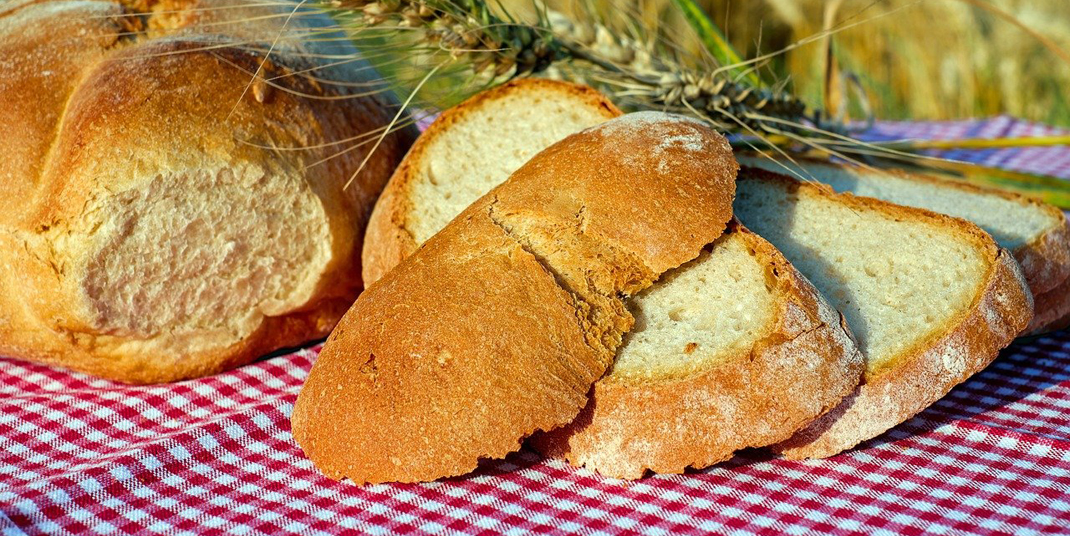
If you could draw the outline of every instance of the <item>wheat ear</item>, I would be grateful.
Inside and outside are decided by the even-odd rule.
[[[327,6],[336,12],[347,14],[350,32],[358,36],[371,29],[392,30],[416,43],[431,45],[457,63],[468,65],[473,74],[500,80],[541,72],[553,67],[556,76],[596,84],[630,108],[663,110],[699,116],[727,131],[763,137],[788,131],[796,135],[819,138],[822,131],[839,132],[843,129],[784,90],[758,88],[713,69],[696,70],[636,40],[616,35],[604,25],[596,23],[579,24],[557,13],[543,12],[536,23],[523,23],[496,15],[483,0],[335,0]],[[562,68],[567,63],[575,68]]]

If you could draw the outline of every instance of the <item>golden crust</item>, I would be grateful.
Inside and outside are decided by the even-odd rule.
[[[573,423],[533,438],[533,447],[549,456],[560,457],[609,477],[633,479],[642,477],[647,470],[659,473],[680,473],[689,468],[703,468],[728,459],[740,448],[766,446],[783,440],[836,405],[857,386],[863,369],[863,360],[841,317],[772,245],[740,226],[736,233],[770,269],[776,286],[777,314],[767,333],[750,350],[722,360],[711,368],[681,377],[631,378],[609,375],[596,382],[589,403]]]
[[[621,112],[603,95],[590,87],[566,82],[532,78],[521,78],[477,94],[464,102],[442,113],[419,138],[409,151],[402,163],[394,173],[373,211],[366,234],[363,253],[363,279],[370,284],[381,278],[384,274],[414,252],[418,246],[408,226],[408,219],[412,209],[410,194],[411,186],[418,174],[421,163],[427,150],[438,137],[449,131],[451,127],[486,104],[518,92],[551,91],[572,95],[594,110],[599,110],[608,119],[619,116]]]
[[[623,288],[643,288],[669,266],[683,264],[720,235],[730,217],[736,165],[726,141],[702,125],[660,114],[627,116],[571,136],[535,156],[503,184],[484,196],[364,293],[330,336],[297,400],[292,419],[293,436],[311,460],[328,476],[362,483],[423,481],[469,472],[482,457],[500,457],[519,448],[520,441],[537,430],[549,430],[570,422],[585,404],[590,387],[610,365],[620,336],[633,322],[620,303]],[[685,136],[697,145],[687,153],[681,145],[655,149],[664,139]],[[628,258],[640,265],[630,273],[615,260]],[[576,285],[579,269],[589,277],[587,286]],[[656,118],[629,131],[629,123]],[[546,243],[542,232],[557,233]]]
[[[1022,269],[1024,275],[1035,297],[1051,292],[1070,278],[1070,226],[1061,210],[1051,205],[1027,198],[1023,198],[1055,216],[1061,218],[1062,224],[1054,227],[1032,240],[1028,244],[1015,248],[1012,252]]]
[[[1034,298],[1035,308],[1035,315],[1025,332],[1026,335],[1038,335],[1062,330],[1070,326],[1070,277],[1057,286],[1057,287]]]
[[[414,252],[418,246],[412,234],[405,226],[404,217],[411,209],[411,202],[403,192],[403,185],[409,184],[413,172],[410,160],[417,157],[411,156],[404,159],[394,173],[376,204],[371,215],[365,235],[362,254],[362,279],[370,286],[379,280],[390,270]],[[419,138],[408,154],[412,156],[419,147],[424,135]]]
[[[329,299],[318,302],[313,310],[264,319],[256,331],[231,346],[204,351],[181,354],[145,351],[123,351],[122,341],[70,333],[63,337],[57,337],[47,332],[33,331],[24,333],[10,343],[5,342],[4,354],[52,366],[61,367],[96,376],[132,384],[148,384],[170,382],[216,374],[245,364],[277,350],[297,347],[309,341],[326,337],[351,304],[349,299]],[[117,350],[111,351],[105,349],[114,344]]]
[[[295,440],[318,468],[331,478],[348,478],[359,484],[389,481],[408,482],[425,481],[472,471],[481,457],[501,457],[518,448],[520,439],[538,429],[569,421],[585,400],[586,388],[606,366],[597,350],[587,345],[569,295],[555,283],[553,275],[488,218],[476,215],[452,224],[426,243],[421,252],[369,288],[342,320],[325,345],[299,397],[291,420]]]
[[[998,247],[989,235],[970,222],[934,212],[891,204],[876,199],[836,193],[824,185],[804,184],[785,176],[747,168],[741,175],[741,181],[750,177],[788,182],[790,187],[830,198],[861,210],[877,210],[895,218],[946,228],[955,228],[972,238],[985,253],[990,262],[986,277],[971,306],[957,315],[946,329],[931,338],[922,340],[880,369],[868,371],[862,384],[842,404],[773,449],[791,459],[829,457],[876,436],[917,414],[946,394],[949,390],[986,366],[1025,329],[1033,315],[1033,299],[1020,267],[1009,252]]]
[[[0,226],[15,225],[34,207],[29,202],[36,194],[38,181],[44,169],[70,94],[76,89],[86,65],[98,63],[116,47],[120,46],[119,36],[123,29],[120,23],[122,7],[108,3],[56,3],[46,6],[30,6],[26,3],[12,5],[0,20],[0,57],[10,61],[13,68],[0,77],[0,114],[4,119],[4,135],[0,137]],[[57,35],[81,35],[82,39],[56,39]],[[46,76],[36,76],[35,73],[50,73]]]
[[[788,459],[828,457],[853,447],[861,442],[875,437],[913,416],[941,398],[952,388],[987,366],[1024,328],[1031,317],[1031,296],[1027,291],[1019,267],[1008,252],[1000,250],[992,266],[988,284],[972,308],[966,311],[958,324],[924,350],[900,360],[899,365],[873,378],[869,378],[839,407],[775,448]]]
[[[391,117],[380,97],[324,101],[316,95],[338,96],[350,90],[297,76],[277,77],[278,88],[256,86],[238,103],[250,73],[260,65],[260,57],[238,46],[203,50],[206,41],[190,29],[174,28],[179,37],[135,37],[124,24],[132,20],[117,3],[56,1],[24,6],[0,17],[0,57],[27,57],[21,68],[0,80],[0,109],[15,114],[13,138],[25,151],[0,151],[0,192],[5,200],[17,200],[17,208],[0,214],[0,319],[0,353],[126,382],[143,383],[173,381],[218,372],[253,360],[265,353],[324,337],[360,292],[359,260],[364,224],[379,191],[413,137],[412,130],[389,136],[354,185],[344,193],[341,188],[364,156],[358,150],[302,174],[327,211],[331,229],[330,285],[322,285],[303,306],[280,317],[266,316],[243,337],[223,343],[186,346],[168,333],[147,339],[96,330],[72,284],[71,259],[89,244],[74,239],[65,253],[54,245],[86,227],[86,207],[133,184],[121,182],[168,172],[171,164],[205,160],[250,162],[296,170],[330,153],[326,150],[284,153],[253,145],[314,146],[353,136],[385,124]],[[265,74],[279,75],[308,68],[302,54],[279,53],[264,65]],[[207,8],[225,0],[185,2],[182,8]],[[35,114],[23,113],[24,103],[35,103]],[[223,18],[231,10],[207,10]],[[93,39],[55,38],[86,34]],[[83,33],[70,26],[93,25]],[[234,129],[220,128],[225,119]]]

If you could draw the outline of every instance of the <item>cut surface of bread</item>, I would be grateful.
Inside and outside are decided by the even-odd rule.
[[[610,375],[622,378],[669,377],[684,375],[720,365],[742,350],[748,350],[773,327],[778,318],[776,290],[768,285],[772,276],[768,271],[777,269],[772,259],[759,257],[755,249],[761,239],[742,230],[725,235],[693,261],[665,275],[654,285],[632,299],[628,306],[637,320],[618,353]]]
[[[740,176],[734,209],[739,219],[778,248],[845,317],[867,362],[864,382],[850,399],[779,447],[788,457],[823,457],[835,454],[882,433],[919,412],[986,365],[1025,328],[1032,316],[1032,299],[1016,262],[985,233],[968,221],[849,194],[835,194],[823,186],[801,183],[791,178],[749,168]]]
[[[1058,318],[1067,312],[1070,296],[1056,289],[1070,280],[1070,224],[1061,210],[1051,205],[1017,194],[919,174],[870,170],[864,168],[803,159],[795,163],[754,156],[744,156],[739,159],[743,164],[779,173],[792,174],[827,184],[838,192],[876,198],[901,205],[925,209],[971,221],[991,235],[1001,247],[1010,250],[1018,261],[1037,303],[1037,316],[1027,331],[1038,332],[1057,327],[1048,319]],[[1040,299],[1041,294],[1049,294],[1044,300]]]
[[[592,384],[603,375],[634,319],[625,306],[626,299],[647,287],[663,273],[689,261],[720,236],[729,220],[737,165],[726,140],[697,120],[658,113],[635,113],[576,133],[542,151],[461,214],[362,294],[327,341],[298,398],[292,418],[293,435],[306,454],[326,475],[361,483],[428,480],[472,471],[481,457],[501,457],[519,448],[521,440],[538,430],[550,430],[570,422],[585,405]]]
[[[783,440],[837,404],[857,386],[864,363],[840,316],[770,243],[737,225],[696,259],[672,271],[628,303],[636,324],[625,337],[610,371],[595,384],[589,404],[571,425],[534,437],[532,444],[547,455],[563,457],[575,464],[615,478],[639,478],[648,470],[660,473],[681,473],[687,468],[702,468],[730,458],[740,448],[766,446]]]
[[[421,136],[392,178],[377,204],[368,228],[363,255],[363,273],[366,284],[372,283],[447,224],[474,201],[505,180],[535,154],[566,136],[620,115],[620,111],[606,98],[592,88],[564,82],[538,79],[519,79],[482,93],[443,113]]]

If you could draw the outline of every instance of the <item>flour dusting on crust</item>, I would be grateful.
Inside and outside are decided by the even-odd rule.
[[[657,162],[658,173],[668,173],[673,165],[682,161],[692,162],[706,158],[713,152],[731,151],[731,147],[723,137],[711,137],[702,133],[709,128],[707,124],[697,118],[661,112],[643,111],[624,115],[590,128],[586,131],[598,133],[605,137],[610,137],[635,135],[641,132],[655,136],[660,141],[648,151],[637,151],[619,147],[614,157],[622,163],[631,167],[645,165],[646,159],[653,157]],[[693,128],[679,129],[679,125],[689,125]]]

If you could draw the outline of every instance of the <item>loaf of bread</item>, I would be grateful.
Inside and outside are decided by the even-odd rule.
[[[734,208],[737,218],[779,249],[845,317],[867,361],[863,384],[839,406],[776,448],[790,458],[831,456],[873,438],[931,405],[958,384],[988,365],[1028,324],[1032,317],[1032,298],[1019,267],[1009,252],[998,247],[991,236],[967,221],[924,210],[890,204],[876,199],[832,192],[828,187],[746,167],[740,174]]]
[[[379,192],[415,135],[408,129],[388,136],[350,187],[343,190],[371,146],[353,147],[344,141],[375,134],[398,110],[387,96],[360,96],[354,83],[375,78],[369,70],[329,67],[331,53],[357,54],[336,38],[304,39],[332,23],[325,17],[303,12],[288,18],[297,3],[252,4],[233,0],[192,0],[179,2],[47,1],[18,0],[0,6],[0,109],[6,129],[0,139],[0,355],[37,361],[127,382],[163,382],[207,374],[250,361],[268,352],[325,336],[361,291],[359,256],[365,224]]]
[[[791,162],[754,156],[742,156],[741,163],[775,172],[788,173],[827,184],[837,191],[875,198],[901,205],[925,209],[970,221],[989,233],[1000,246],[1011,251],[1019,263],[1034,297],[1036,313],[1026,332],[1039,333],[1065,328],[1070,315],[1070,225],[1061,209],[1037,200],[1001,190],[900,171],[882,171],[804,159]]]
[[[695,120],[656,113],[638,113],[618,118],[565,138],[532,158],[503,183],[475,202],[364,293],[328,339],[298,399],[291,419],[294,438],[317,467],[333,478],[346,477],[357,483],[424,481],[471,471],[479,459],[501,457],[519,448],[521,440],[539,430],[550,430],[571,422],[587,402],[591,385],[604,374],[634,320],[625,303],[664,273],[687,262],[720,236],[729,220],[737,166],[725,139]]]
[[[590,87],[544,79],[518,79],[481,93],[442,113],[416,142],[385,188],[369,222],[363,253],[363,277],[368,284],[376,281],[477,199],[502,182],[534,155],[566,136],[620,115],[620,111],[604,96]]]

